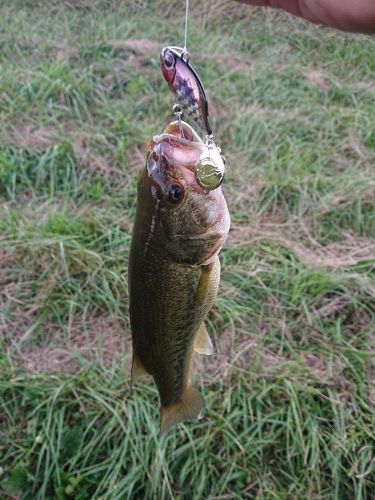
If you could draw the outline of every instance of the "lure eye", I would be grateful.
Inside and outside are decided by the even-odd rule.
[[[167,197],[169,202],[173,204],[176,204],[183,199],[183,187],[177,184],[171,184],[167,189]]]
[[[175,64],[175,58],[171,51],[167,51],[165,54],[164,59],[164,63],[167,69],[169,69],[169,70],[173,68]]]

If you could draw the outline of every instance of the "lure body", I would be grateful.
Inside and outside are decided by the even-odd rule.
[[[205,91],[201,82],[196,72],[186,59],[183,52],[181,54],[172,47],[166,47],[161,50],[160,62],[163,75],[171,90],[177,97],[178,102],[185,113],[189,115],[196,121],[207,137],[212,136],[212,129],[210,123],[208,109],[208,103]]]

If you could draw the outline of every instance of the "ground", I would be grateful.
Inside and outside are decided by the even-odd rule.
[[[217,347],[214,357],[194,360],[193,380],[207,401],[205,420],[176,427],[162,442],[158,439],[159,412],[155,387],[144,384],[129,392],[131,348],[128,313],[127,260],[136,203],[136,176],[144,164],[146,143],[170,121],[173,99],[157,65],[160,46],[183,44],[183,7],[181,2],[4,0],[0,10],[0,497],[12,499],[239,498],[280,499],[371,499],[375,489],[374,431],[375,427],[375,308],[375,82],[374,38],[340,33],[310,25],[279,12],[263,11],[225,1],[192,2],[188,43],[191,59],[206,86],[215,136],[228,161],[224,190],[232,217],[231,233],[221,254],[222,278],[219,296],[208,318],[208,329]]]

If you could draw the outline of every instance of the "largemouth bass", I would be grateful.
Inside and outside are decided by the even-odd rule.
[[[129,280],[130,314],[133,345],[132,384],[145,374],[151,374],[158,389],[161,405],[161,436],[174,425],[185,420],[196,420],[202,417],[205,405],[203,397],[190,383],[190,368],[193,351],[211,355],[213,347],[204,324],[204,320],[216,296],[220,278],[220,265],[218,254],[228,234],[230,223],[228,208],[220,187],[209,190],[202,187],[196,180],[196,164],[207,147],[188,124],[175,122],[167,127],[163,134],[154,137],[148,148],[147,162],[139,181],[137,207],[129,260]],[[180,131],[181,124],[183,128],[183,138]]]

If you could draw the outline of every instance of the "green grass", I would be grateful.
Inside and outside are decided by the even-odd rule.
[[[131,352],[127,288],[127,263],[136,203],[136,177],[144,163],[146,142],[169,122],[172,99],[158,67],[159,46],[183,43],[183,9],[178,2],[123,2],[98,0],[74,2],[5,0],[0,8],[0,498],[51,499],[201,498],[206,499],[371,499],[375,490],[375,388],[374,384],[375,312],[375,138],[374,40],[364,36],[335,33],[277,13],[214,2],[193,5],[189,29],[189,50],[209,94],[215,134],[228,162],[224,191],[232,214],[232,230],[221,255],[222,278],[219,296],[208,318],[208,327],[216,345],[216,355],[208,359],[196,358],[193,378],[208,402],[205,420],[176,427],[162,442],[158,437],[158,399],[154,385],[142,385],[128,393]],[[123,42],[140,38],[150,40],[142,53]]]

